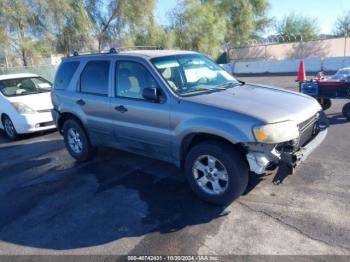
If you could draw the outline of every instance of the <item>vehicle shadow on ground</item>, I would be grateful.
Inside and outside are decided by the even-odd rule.
[[[0,131],[0,144],[4,143],[19,142],[23,141],[37,138],[44,135],[49,135],[54,133],[58,131],[55,129],[43,131],[38,132],[34,133],[24,134],[19,135],[18,139],[16,141],[12,141],[6,137],[5,133],[1,128]]]
[[[92,162],[80,164],[76,163],[66,155],[63,149],[59,156],[55,152],[38,157],[28,158],[24,166],[18,164],[16,168],[11,169],[1,180],[0,187],[0,240],[25,246],[60,250],[96,246],[128,237],[137,237],[156,232],[165,234],[176,231],[188,226],[208,223],[220,217],[225,215],[224,208],[207,204],[197,199],[192,193],[183,179],[179,178],[180,171],[172,165],[142,157],[110,149],[103,149]],[[42,141],[34,145],[23,145],[23,147],[46,147],[49,141]],[[60,162],[61,157],[65,159],[65,163]]]
[[[265,180],[266,175],[259,175],[251,172],[249,175],[249,178],[247,187],[244,193],[244,195],[246,195],[250,193],[258,184],[264,180]]]
[[[263,181],[272,177],[272,183],[277,186],[278,185],[283,184],[283,181],[289,176],[293,174],[293,170],[285,165],[281,164],[279,164],[281,165],[274,170],[268,171],[264,174],[263,175],[259,175],[254,173],[250,173],[247,187],[244,193],[244,196],[248,194]]]
[[[343,113],[330,113],[332,114],[327,114],[327,119],[328,117],[329,123],[330,125],[334,125],[345,124],[349,122],[349,120],[345,117],[341,114]]]

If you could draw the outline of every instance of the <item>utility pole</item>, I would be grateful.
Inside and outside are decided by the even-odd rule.
[[[344,37],[344,58],[346,56],[347,42],[347,32],[345,32]]]

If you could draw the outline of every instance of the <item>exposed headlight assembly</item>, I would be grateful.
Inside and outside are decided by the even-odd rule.
[[[18,113],[23,114],[32,114],[36,113],[35,110],[34,110],[28,106],[20,102],[13,102],[11,103]]]
[[[268,124],[260,126],[256,126],[253,128],[253,132],[255,137],[258,142],[265,143],[280,143],[289,141],[295,139],[299,137],[299,131],[297,125],[292,121],[287,121],[283,122],[276,123],[270,124]]]

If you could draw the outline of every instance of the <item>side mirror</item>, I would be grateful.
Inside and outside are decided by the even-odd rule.
[[[144,88],[142,94],[143,98],[146,100],[154,102],[159,102],[160,99],[157,88]]]

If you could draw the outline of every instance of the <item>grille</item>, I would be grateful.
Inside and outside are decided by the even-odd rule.
[[[298,125],[300,135],[299,138],[298,147],[304,146],[307,143],[316,135],[316,132],[315,125],[317,125],[317,122],[319,118],[319,114],[315,114],[315,115],[308,119],[302,122]]]

